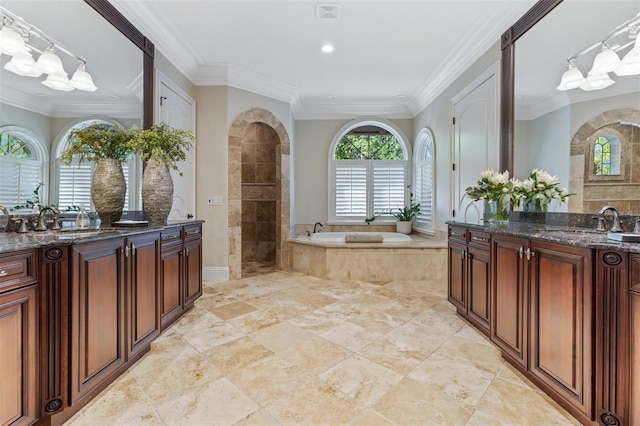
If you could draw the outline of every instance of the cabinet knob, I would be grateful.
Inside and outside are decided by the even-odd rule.
[[[519,249],[519,256],[521,260],[523,258],[524,250],[522,246]]]
[[[129,257],[130,250],[129,246],[125,246],[125,251],[124,249],[125,257],[129,258],[127,257]]]
[[[526,252],[527,260],[531,260],[531,259],[535,254],[536,253],[529,248],[527,248]]]
[[[8,271],[4,270],[0,270],[0,277],[4,277],[8,275],[9,275]]]
[[[134,256],[136,251],[136,248],[134,244],[132,242],[131,247],[131,255]]]

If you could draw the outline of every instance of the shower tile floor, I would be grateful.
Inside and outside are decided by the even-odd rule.
[[[502,360],[499,351],[485,338],[459,318],[446,300],[446,281],[335,282],[293,273],[271,272],[222,283],[205,283],[202,296],[194,308],[159,337],[146,355],[69,421],[68,425],[486,425],[566,425],[579,424],[558,405]]]

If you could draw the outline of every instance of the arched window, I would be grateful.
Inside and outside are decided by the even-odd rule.
[[[57,191],[53,196],[60,209],[75,208],[83,204],[89,209],[94,210],[91,198],[91,182],[95,166],[95,162],[73,160],[69,165],[64,164],[60,159],[62,153],[69,144],[68,137],[72,130],[93,124],[105,124],[122,127],[118,122],[106,119],[92,119],[75,122],[61,133],[54,147],[55,165],[54,179]],[[124,210],[135,210],[139,208],[139,200],[140,182],[138,160],[132,157],[122,164],[124,174],[127,185]]]
[[[420,213],[418,213],[414,227],[416,230],[430,233],[434,233],[434,197],[435,157],[435,146],[432,132],[425,127],[417,136],[414,155],[414,168],[415,172],[414,181],[414,194],[415,202],[420,204]]]
[[[331,146],[329,158],[330,194],[329,220],[336,222],[360,221],[386,211],[402,208],[408,202],[406,189],[408,178],[408,163],[409,153],[405,139],[400,130],[387,121],[355,121],[342,128],[336,135]]]
[[[598,137],[594,146],[594,174],[601,176],[620,175],[620,141],[616,136],[603,135]]]
[[[32,132],[23,128],[12,126],[0,127],[0,204],[8,208],[30,208],[30,202],[35,203],[46,204],[48,200],[47,194],[41,187],[47,183],[48,156],[44,143]]]

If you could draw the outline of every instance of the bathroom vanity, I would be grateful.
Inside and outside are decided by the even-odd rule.
[[[150,344],[161,332],[193,306],[202,291],[202,221],[190,221],[159,227],[123,229],[112,228],[80,232],[0,233],[0,363],[2,370],[0,377],[0,424],[61,424],[85,405],[149,350]]]
[[[493,227],[450,222],[448,232],[448,298],[461,316],[490,339],[501,351],[504,358],[568,411],[583,424],[620,425],[640,425],[640,244],[609,241],[606,235],[589,230],[518,222]]]

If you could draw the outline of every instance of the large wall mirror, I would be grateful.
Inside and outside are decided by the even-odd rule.
[[[518,178],[526,177],[533,168],[544,169],[558,176],[562,185],[574,193],[567,204],[556,206],[556,210],[591,213],[606,204],[612,204],[622,213],[640,213],[640,75],[618,75],[614,72],[608,73],[613,83],[602,89],[588,90],[577,88],[562,91],[557,89],[568,64],[567,59],[575,55],[574,64],[586,78],[592,68],[595,57],[602,49],[602,42],[606,37],[609,45],[622,59],[632,49],[640,31],[640,3],[636,0],[541,0],[503,35],[502,138],[502,166]],[[629,28],[611,36],[615,29],[621,29],[626,22]]]
[[[136,126],[147,127],[153,123],[153,44],[148,40],[106,0],[75,0],[61,1],[39,0],[3,0],[0,7],[34,26],[73,55],[56,50],[65,71],[70,79],[80,64],[73,56],[81,56],[86,60],[86,68],[98,89],[94,91],[75,90],[69,91],[54,90],[42,84],[48,75],[33,77],[18,75],[4,68],[13,58],[3,53],[0,59],[0,131],[4,133],[0,150],[5,162],[0,164],[4,183],[0,184],[0,204],[10,207],[25,203],[25,198],[32,198],[35,187],[42,182],[39,194],[41,203],[63,203],[61,191],[65,177],[60,175],[60,165],[56,158],[64,135],[70,128],[93,120],[109,122],[126,127]],[[38,160],[29,164],[19,143],[14,142],[13,136],[28,143],[31,159]],[[134,209],[140,206],[134,189],[128,208]],[[39,49],[46,48],[46,43],[35,36],[32,44]],[[82,181],[67,183],[67,187],[75,188],[82,187]],[[74,171],[66,178],[81,179],[81,173]],[[130,182],[136,185],[136,172],[132,172]],[[20,154],[9,160],[7,151]],[[36,60],[41,54],[36,50],[33,55]],[[12,192],[18,184],[18,195]],[[40,169],[31,165],[40,164]]]

